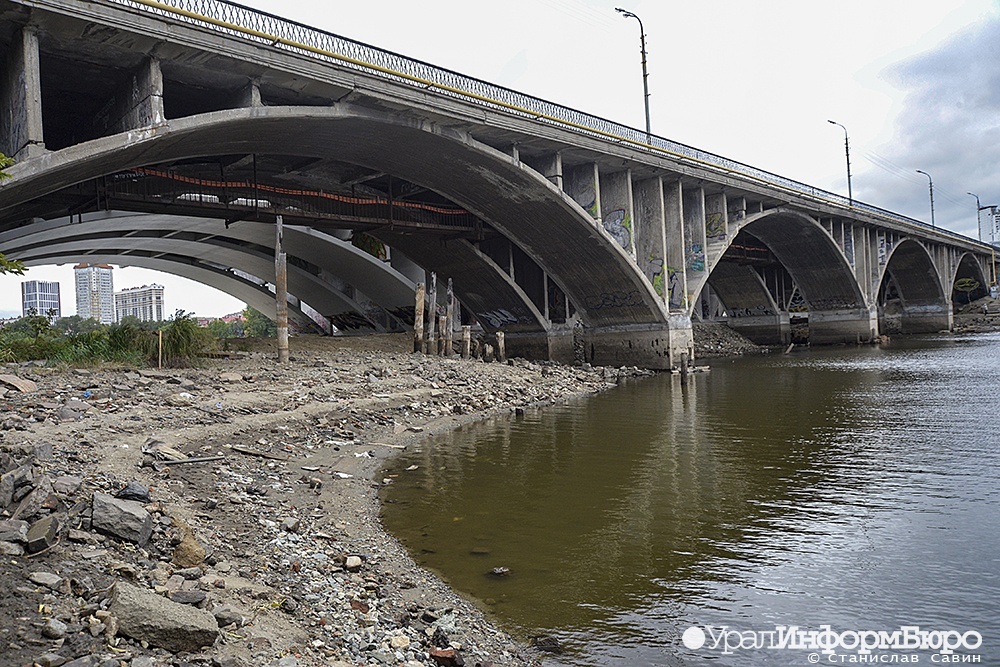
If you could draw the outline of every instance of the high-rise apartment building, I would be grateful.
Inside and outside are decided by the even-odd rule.
[[[112,266],[105,264],[80,264],[74,267],[76,295],[77,314],[82,318],[93,318],[104,324],[110,324],[115,321],[114,312],[114,299],[112,275]]]
[[[60,286],[58,282],[31,280],[21,282],[22,300],[22,315],[27,316],[33,311],[39,315],[49,315],[53,311],[50,319],[58,319],[61,315]]]
[[[147,286],[128,288],[114,294],[116,315],[116,321],[120,321],[127,316],[133,316],[142,321],[160,321],[164,319],[163,304],[164,286],[154,284]]]

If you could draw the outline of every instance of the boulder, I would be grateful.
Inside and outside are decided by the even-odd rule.
[[[152,592],[119,581],[115,585],[108,611],[118,619],[118,633],[173,652],[187,651],[192,652],[213,644],[219,636],[218,624],[212,613],[190,606],[173,602]]]
[[[148,541],[152,533],[153,527],[152,517],[139,502],[119,499],[107,494],[94,492],[92,505],[93,509],[92,524],[95,529],[123,540],[133,542],[143,547]]]

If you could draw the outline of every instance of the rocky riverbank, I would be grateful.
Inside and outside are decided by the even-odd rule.
[[[279,367],[268,350],[181,370],[53,369],[34,365],[0,367],[0,444],[0,664],[81,667],[367,665],[534,665],[540,654],[491,625],[476,607],[414,564],[399,544],[379,527],[377,495],[386,458],[458,423],[610,388],[631,369],[578,368],[513,361],[511,366],[407,354],[407,335],[357,339],[292,339],[293,364]]]

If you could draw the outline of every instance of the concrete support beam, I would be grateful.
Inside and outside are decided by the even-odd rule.
[[[148,58],[129,76],[121,90],[96,114],[93,130],[96,136],[104,136],[159,125],[165,122],[163,99],[163,79],[158,58]]]
[[[663,184],[660,176],[633,184],[635,214],[634,229],[636,261],[660,298],[667,302],[666,279],[666,232]]]
[[[668,309],[672,312],[685,312],[689,305],[685,254],[686,250],[685,233],[683,221],[683,208],[682,185],[680,181],[664,182],[663,192],[666,250],[665,285]]]
[[[601,194],[601,218],[604,229],[609,233],[613,240],[635,259],[636,255],[634,232],[634,218],[631,173],[628,169],[624,171],[599,176],[599,190]]]
[[[0,78],[0,152],[20,162],[45,153],[42,117],[40,67],[40,61],[37,32],[25,26],[16,34],[3,60]]]
[[[232,108],[238,108],[259,107],[263,106],[260,90],[259,82],[255,81],[251,81],[234,95],[229,103]]]
[[[566,193],[595,219],[599,219],[602,210],[598,168],[596,163],[586,163],[572,168],[564,173],[564,188]]]

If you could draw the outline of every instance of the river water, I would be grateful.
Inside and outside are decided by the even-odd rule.
[[[384,522],[420,562],[487,609],[494,619],[518,636],[551,635],[565,650],[545,665],[766,665],[853,664],[865,656],[855,648],[809,649],[811,637],[852,645],[852,631],[890,633],[877,656],[935,665],[953,657],[932,648],[910,649],[916,630],[964,633],[958,656],[980,656],[981,664],[1000,664],[1000,334],[894,340],[887,347],[831,348],[712,362],[710,372],[692,376],[687,387],[669,375],[633,381],[602,395],[468,426],[435,439],[393,462],[396,482],[385,490]],[[805,636],[782,649],[778,627],[825,633]],[[510,568],[507,577],[486,574],[494,567]],[[941,635],[920,635],[933,647]]]

